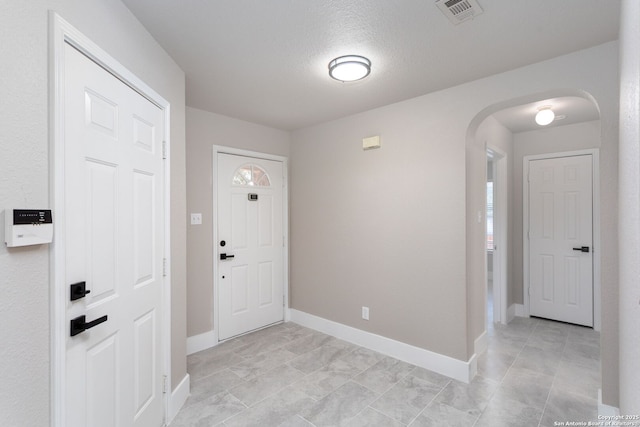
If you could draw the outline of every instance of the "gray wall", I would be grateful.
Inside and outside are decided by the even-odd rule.
[[[464,217],[465,167],[463,146],[449,141],[464,140],[464,130],[455,126],[460,100],[450,94],[454,89],[382,108],[322,125],[294,132],[292,142],[291,189],[291,302],[295,309],[463,360],[467,360],[464,250],[465,242]],[[361,138],[377,134],[381,136],[382,146],[379,150],[362,151]],[[360,319],[361,306],[370,307],[370,321]]]
[[[620,300],[619,320],[620,326],[620,409],[622,414],[640,414],[640,370],[637,365],[640,358],[640,288],[640,265],[637,261],[640,257],[640,177],[640,55],[640,23],[637,18],[640,14],[640,3],[636,0],[623,0],[620,45],[621,43],[621,80],[620,173]]]
[[[176,385],[186,374],[186,288],[185,147],[185,102],[184,73],[145,30],[121,2],[112,0],[48,0],[12,1],[2,0],[0,8],[0,58],[0,150],[0,212],[9,207],[44,208],[50,206],[48,63],[48,9],[54,10],[104,49],[171,103],[171,171],[172,315],[172,384]],[[44,426],[50,424],[50,301],[49,246],[28,247],[8,250],[2,242],[0,250],[0,340],[2,344],[0,370],[0,426]],[[0,231],[0,240],[4,242],[4,227]]]
[[[202,213],[203,225],[188,225],[188,246],[187,250],[188,284],[187,296],[189,309],[187,315],[188,337],[208,332],[214,330],[213,268],[213,237],[212,222],[213,218],[212,185],[212,145],[218,145],[289,157],[290,133],[192,108],[187,108],[187,200],[188,212]]]
[[[596,47],[346,118],[293,132],[291,151],[291,298],[292,308],[466,361],[473,352],[472,344],[484,322],[484,280],[467,282],[467,270],[479,265],[484,269],[484,248],[472,251],[473,259],[469,260],[467,236],[476,236],[485,224],[478,224],[470,213],[483,208],[483,196],[467,195],[466,182],[485,182],[485,157],[472,155],[481,152],[474,138],[467,147],[467,134],[470,123],[482,111],[492,105],[552,89],[581,89],[593,95],[601,110],[601,173],[605,188],[615,188],[617,176],[618,67],[617,42]],[[603,261],[603,364],[617,364],[617,344],[610,328],[617,313],[617,290],[616,193],[612,191],[603,197],[603,251],[608,252]],[[382,149],[364,152],[361,148],[361,138],[381,134]],[[605,371],[604,401],[615,395],[616,380]],[[370,306],[371,320],[367,322],[360,318],[360,306]]]

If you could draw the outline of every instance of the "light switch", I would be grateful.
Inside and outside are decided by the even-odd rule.
[[[201,225],[202,223],[202,214],[200,213],[191,213],[191,225]]]

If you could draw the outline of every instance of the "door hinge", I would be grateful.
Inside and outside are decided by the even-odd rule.
[[[162,141],[162,159],[166,159],[167,157],[166,141]]]
[[[166,277],[167,275],[167,259],[165,258],[163,258],[162,267],[162,273],[163,277]]]
[[[531,296],[531,287],[528,287],[528,295]]]
[[[168,377],[165,375],[163,375],[162,384],[162,393],[165,394],[168,392]]]

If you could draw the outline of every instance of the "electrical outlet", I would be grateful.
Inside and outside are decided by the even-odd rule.
[[[369,307],[364,307],[363,305],[362,310],[362,319],[367,320],[369,320]]]
[[[202,223],[202,214],[200,213],[191,213],[191,225],[201,225]]]

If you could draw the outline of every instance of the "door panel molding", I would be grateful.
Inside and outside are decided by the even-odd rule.
[[[600,182],[599,148],[573,151],[524,156],[523,161],[523,283],[523,316],[530,317],[529,275],[530,277],[529,239],[528,235],[529,227],[529,184],[528,180],[530,161],[587,155],[592,155],[593,179],[593,250],[593,325],[595,331],[600,331],[601,327],[601,243]]]
[[[225,252],[218,243],[220,239],[218,228],[219,221],[218,214],[218,202],[219,196],[217,183],[219,155],[226,154],[241,156],[249,158],[277,161],[282,163],[283,172],[282,187],[282,205],[283,210],[282,214],[283,228],[283,285],[284,307],[284,321],[290,321],[289,298],[289,220],[288,215],[289,209],[288,172],[288,158],[283,156],[217,145],[213,145],[212,165],[213,219],[213,256],[212,263],[214,306],[213,304],[214,314],[214,327],[213,334],[215,346],[219,341],[219,315],[220,311],[219,304],[219,278],[217,272],[218,261],[220,257],[220,253]],[[273,238],[279,238],[277,235]]]
[[[49,48],[50,132],[50,203],[56,218],[54,225],[54,235],[58,236],[50,247],[50,290],[51,342],[50,351],[51,363],[50,376],[51,382],[50,399],[51,422],[53,426],[66,427],[66,343],[69,326],[66,322],[66,308],[69,297],[68,283],[65,282],[65,259],[67,251],[65,239],[59,237],[65,235],[65,184],[64,180],[65,108],[65,92],[64,88],[65,66],[65,45],[70,45],[163,111],[164,142],[167,149],[162,178],[164,185],[163,196],[164,200],[163,213],[165,222],[163,227],[164,241],[163,249],[167,267],[163,281],[162,319],[163,355],[164,362],[163,371],[169,382],[171,377],[171,364],[170,309],[171,305],[170,244],[170,151],[170,103],[106,52],[52,10],[49,14],[50,42]],[[166,421],[170,419],[168,412],[170,392],[163,397],[164,415]],[[172,389],[168,383],[168,390]]]

